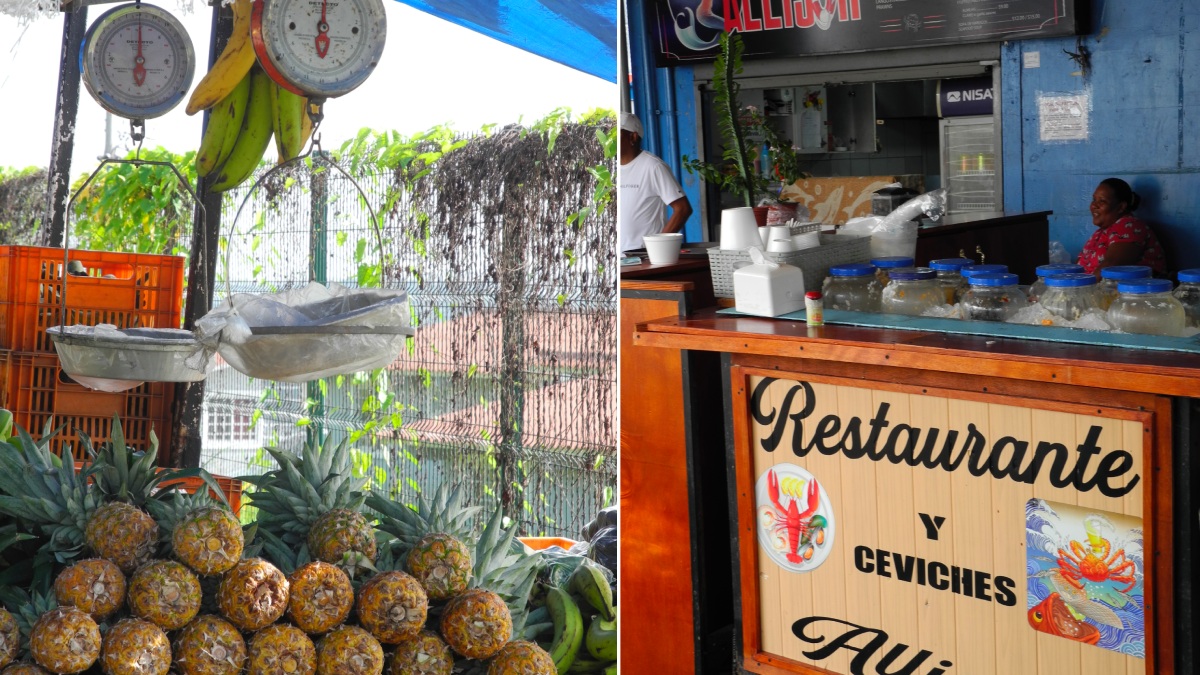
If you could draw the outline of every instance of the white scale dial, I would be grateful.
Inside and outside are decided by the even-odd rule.
[[[379,63],[386,37],[386,17],[382,0],[256,0],[252,20],[252,35],[258,59],[273,80],[297,94],[319,99],[340,96],[359,86]]]
[[[89,92],[105,110],[130,119],[146,119],[161,116],[176,106],[187,94],[194,74],[195,58],[191,42],[183,26],[172,16],[158,7],[134,4],[121,6],[108,11],[91,26],[86,36],[81,57],[84,82]]]

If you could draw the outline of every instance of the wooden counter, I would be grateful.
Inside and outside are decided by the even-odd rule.
[[[1194,452],[1200,445],[1200,355],[844,326],[809,327],[799,322],[723,316],[704,310],[639,321],[622,356],[643,351],[675,364],[700,354],[720,355],[729,527],[736,578],[733,608],[736,662],[755,673],[861,673],[870,672],[1121,675],[1196,672],[1198,478]],[[718,392],[689,386],[680,371],[641,371],[637,378],[686,411]],[[643,389],[622,382],[622,429],[650,424]],[[688,440],[688,422],[659,418],[656,433]],[[704,517],[689,512],[693,535],[705,532],[713,515],[710,492]],[[964,448],[952,463],[952,440],[937,441],[938,430]],[[1081,574],[1099,558],[1099,581]],[[639,301],[622,297],[622,312]]]

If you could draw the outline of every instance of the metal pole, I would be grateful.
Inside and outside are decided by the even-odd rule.
[[[313,154],[313,171],[311,175],[310,203],[311,215],[310,250],[310,279],[323,284],[327,284],[328,236],[328,169],[321,166],[326,160],[323,150]],[[313,402],[309,414],[312,423],[306,429],[306,434],[310,443],[319,443],[324,436],[325,397],[319,381],[312,381],[307,384],[307,398]]]
[[[69,196],[71,161],[73,151],[78,110],[81,75],[79,64],[79,55],[87,25],[87,5],[63,13],[63,34],[55,117],[43,220],[38,243],[44,246],[60,247],[65,245],[63,241],[64,223],[64,209]]]
[[[194,210],[187,302],[184,313],[184,328],[193,330],[196,320],[204,316],[212,307],[215,273],[222,216],[222,194],[208,191],[207,178],[199,178],[196,191],[203,208]],[[176,383],[173,408],[175,424],[172,446],[172,465],[182,467],[199,467],[201,458],[202,418],[205,382]],[[210,36],[209,67],[213,64],[231,35],[233,26],[232,10],[222,8],[220,2],[213,2]],[[204,116],[204,127],[208,125],[209,115],[207,111]]]

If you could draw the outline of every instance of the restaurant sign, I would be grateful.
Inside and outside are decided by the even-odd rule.
[[[977,42],[1073,35],[1081,30],[1075,0],[652,0],[650,20],[654,32],[659,66],[668,66],[690,61],[716,59],[721,32],[741,32],[747,56],[783,57],[814,54],[926,46],[960,42]]]
[[[1152,416],[1147,412],[1056,404],[1050,411],[1043,402],[982,395],[967,397],[952,391],[916,391],[891,384],[865,389],[862,381],[789,379],[749,375],[740,400],[748,407],[738,462],[739,529],[754,539],[740,542],[745,666],[749,671],[853,674],[976,675],[1047,672],[1098,675],[1148,672],[1148,638],[1154,619],[1147,606],[1154,573],[1145,566],[1151,540],[1144,526],[1145,457],[1151,446]]]

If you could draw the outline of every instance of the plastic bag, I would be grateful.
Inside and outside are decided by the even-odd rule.
[[[1076,262],[1070,256],[1062,243],[1058,241],[1051,241],[1049,244],[1049,249],[1048,262],[1052,264],[1058,264],[1071,263]]]
[[[611,571],[615,578],[618,573],[617,567],[618,563],[617,546],[618,538],[616,526],[599,529],[589,542],[590,547],[586,557]]]
[[[332,283],[329,287],[313,282],[302,288],[271,294],[234,294],[231,305],[228,301],[196,322],[196,337],[207,353],[217,352],[236,370],[253,378],[291,382],[299,382],[383,367],[391,363],[403,349],[407,336],[412,335],[407,297],[405,291],[385,289],[351,289]],[[261,328],[292,329],[280,334],[258,334]],[[376,329],[383,332],[353,332]]]
[[[911,228],[915,229],[916,224],[908,225],[923,214],[934,220],[940,219],[945,213],[946,192],[944,188],[924,193],[906,202],[881,219],[874,229],[872,234],[899,234],[907,231]]]
[[[54,343],[64,373],[76,382],[88,388],[111,393],[129,390],[147,381],[162,382],[190,382],[204,380],[207,362],[193,361],[192,356],[199,346],[190,331],[167,328],[140,328],[120,329],[110,324],[55,326],[46,329]]]

